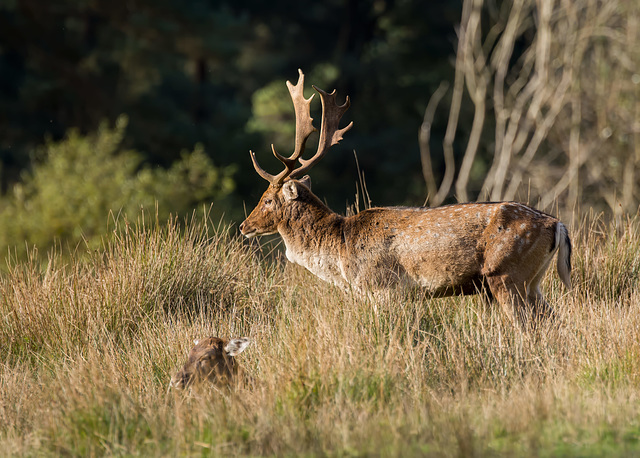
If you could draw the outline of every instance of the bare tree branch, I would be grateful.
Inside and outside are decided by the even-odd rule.
[[[517,0],[501,3],[503,10],[497,14],[491,9],[492,24],[482,24],[484,0],[465,0],[459,35],[453,96],[443,148],[445,163],[444,177],[438,189],[429,162],[422,160],[432,206],[441,203],[449,194],[455,171],[453,146],[460,114],[462,97],[465,90],[473,104],[473,122],[455,186],[458,200],[473,198],[497,200],[516,198],[525,186],[545,208],[561,199],[565,208],[573,208],[581,202],[614,212],[637,212],[640,193],[640,89],[640,3],[621,0]],[[493,158],[478,195],[470,196],[469,185],[478,186],[478,178],[470,176],[483,135],[491,124],[495,127]],[[487,31],[485,40],[480,32],[483,28]],[[421,131],[421,146],[425,138]]]
[[[419,133],[419,145],[421,157],[422,170],[425,181],[427,185],[427,202],[431,198],[435,197],[437,193],[437,186],[434,174],[431,159],[430,144],[431,127],[438,104],[444,96],[449,87],[448,82],[441,82],[441,84],[431,97],[426,109]]]
[[[481,42],[480,27],[482,0],[475,0],[473,9],[469,18],[467,38],[473,47],[473,53],[465,53],[465,63],[464,67],[467,84],[467,89],[475,106],[474,117],[471,131],[456,183],[456,191],[457,199],[463,201],[469,200],[467,190],[470,173],[478,148],[484,124],[486,109],[485,102],[490,74],[487,68],[486,59]]]

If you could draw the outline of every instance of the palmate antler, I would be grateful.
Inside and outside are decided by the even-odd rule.
[[[328,149],[342,140],[342,135],[352,127],[353,121],[343,129],[338,129],[341,118],[350,106],[350,101],[348,95],[344,104],[340,106],[336,103],[336,90],[330,94],[316,87],[312,86],[320,95],[322,106],[322,122],[317,151],[313,157],[307,160],[301,157],[304,152],[307,139],[316,129],[313,125],[310,113],[310,105],[314,95],[307,99],[303,96],[304,76],[303,72],[299,69],[299,79],[297,84],[286,83],[293,101],[296,118],[296,135],[294,151],[290,157],[284,157],[278,153],[272,144],[272,150],[275,157],[285,165],[285,169],[277,175],[271,175],[259,166],[254,151],[249,151],[256,172],[273,186],[280,187],[287,177],[296,177],[305,173],[324,156]],[[301,166],[295,169],[296,161],[300,162]]]

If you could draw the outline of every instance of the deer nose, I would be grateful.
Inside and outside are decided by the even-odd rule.
[[[239,229],[242,233],[243,231],[243,229],[245,225],[245,221],[244,221],[240,224]]]

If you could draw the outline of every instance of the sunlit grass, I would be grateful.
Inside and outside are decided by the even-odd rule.
[[[34,253],[28,262],[13,262],[0,279],[0,450],[9,455],[327,455],[584,455],[604,456],[640,453],[640,248],[638,219],[632,218],[610,225],[591,217],[574,230],[574,290],[566,292],[552,269],[542,286],[558,317],[531,330],[513,326],[496,304],[487,304],[480,296],[431,300],[403,290],[368,298],[342,292],[297,267],[260,252],[257,245],[236,237],[234,230],[199,220],[159,227],[154,223],[122,224],[104,248],[74,260],[54,253],[46,263]],[[228,389],[207,386],[184,393],[166,390],[170,377],[184,361],[194,338],[210,335],[251,337],[251,345],[238,359],[251,377]]]

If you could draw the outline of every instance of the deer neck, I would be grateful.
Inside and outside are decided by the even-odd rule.
[[[318,277],[335,284],[342,285],[344,282],[339,265],[340,246],[343,242],[343,232],[344,218],[331,210],[319,201],[313,202],[308,202],[304,205],[294,206],[285,211],[285,217],[278,228],[286,247],[286,256],[289,261],[300,265],[306,268]]]

